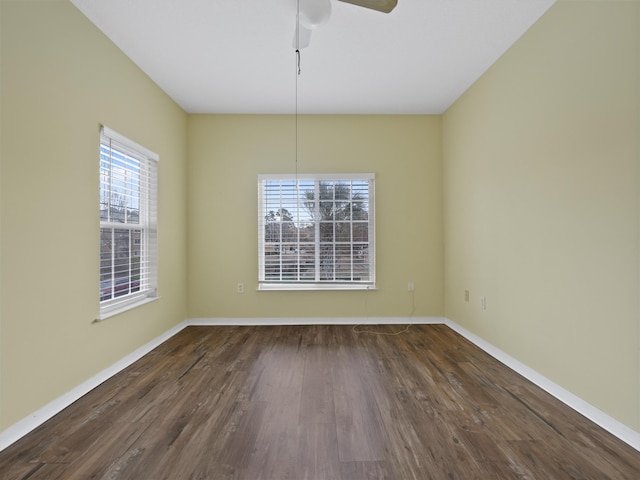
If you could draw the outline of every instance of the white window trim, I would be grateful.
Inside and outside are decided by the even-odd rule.
[[[366,290],[377,290],[376,284],[375,223],[375,173],[364,173],[358,174],[351,173],[347,174],[258,174],[258,257],[259,261],[258,284],[257,291],[316,291],[339,290],[343,291]],[[324,180],[343,181],[365,180],[369,182],[369,199],[368,203],[369,221],[369,245],[370,281],[301,281],[293,282],[279,281],[273,282],[264,279],[265,265],[264,239],[265,231],[263,221],[264,209],[263,196],[261,190],[263,180]]]
[[[125,136],[105,126],[101,126],[100,135],[100,146],[105,138],[115,142],[132,152],[137,156],[144,157],[146,161],[153,164],[151,171],[153,175],[151,180],[148,201],[149,203],[145,213],[146,219],[144,225],[136,224],[124,224],[100,220],[100,228],[114,228],[126,230],[141,230],[145,239],[143,243],[148,263],[146,267],[149,273],[148,277],[149,281],[147,287],[139,292],[131,293],[107,300],[100,301],[100,312],[96,320],[101,321],[153,301],[159,298],[157,290],[158,256],[157,242],[158,238],[157,224],[158,184],[157,180],[159,156],[145,147],[131,140]],[[130,245],[130,255],[133,254],[134,244]],[[138,243],[137,249],[141,250]]]

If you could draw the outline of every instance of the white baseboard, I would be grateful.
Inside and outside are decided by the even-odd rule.
[[[144,345],[133,352],[76,387],[47,404],[35,412],[4,430],[0,434],[0,452],[67,407],[99,385],[127,367],[176,334],[188,325],[186,321],[177,325]]]
[[[177,325],[86,381],[0,433],[0,452],[99,385],[133,363],[158,346],[188,326],[269,325],[363,325],[386,324],[444,324],[473,343],[484,351],[606,430],[640,452],[640,433],[630,428],[556,384],[550,380],[449,319],[441,317],[365,317],[315,318],[192,318]]]
[[[303,317],[281,318],[191,318],[187,320],[188,325],[213,326],[245,326],[290,325],[360,325],[393,324],[440,324],[444,323],[446,319],[439,317],[309,317],[307,318]]]
[[[493,357],[573,409],[640,452],[640,433],[621,423],[587,402],[522,363],[451,320],[446,319],[445,324]]]

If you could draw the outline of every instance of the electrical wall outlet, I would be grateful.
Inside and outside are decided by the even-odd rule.
[[[409,281],[408,284],[408,290],[409,292],[413,292],[415,288],[414,287],[414,283],[413,281]]]
[[[465,290],[464,293],[464,298],[465,302],[469,302],[469,290]]]
[[[245,292],[244,283],[241,282],[237,284],[237,293],[239,294],[243,294]]]
[[[486,297],[481,297],[480,300],[481,308],[482,310],[486,310]]]

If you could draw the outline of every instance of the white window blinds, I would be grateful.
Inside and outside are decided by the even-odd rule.
[[[141,303],[157,295],[157,183],[158,155],[106,127],[101,128],[99,161],[100,167],[100,300],[101,319],[105,317]]]
[[[259,216],[258,223],[259,265],[259,289],[359,289],[372,288],[375,284],[374,205],[374,174],[369,174],[336,175],[261,175],[258,179]]]

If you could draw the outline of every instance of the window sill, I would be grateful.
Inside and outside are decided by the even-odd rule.
[[[364,291],[377,290],[376,286],[372,284],[355,284],[333,283],[309,283],[305,284],[287,283],[280,283],[276,284],[273,283],[269,284],[259,284],[257,291]]]
[[[159,299],[159,296],[152,297],[147,297],[133,301],[117,305],[112,306],[104,309],[94,321],[95,322],[100,322],[107,319],[144,305],[150,303]]]

